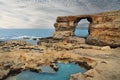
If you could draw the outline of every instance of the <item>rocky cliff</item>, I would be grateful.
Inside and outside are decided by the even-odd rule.
[[[116,11],[106,12],[95,14],[86,15],[70,16],[63,16],[57,17],[56,23],[54,24],[55,28],[55,32],[53,37],[56,38],[62,38],[70,36],[74,36],[74,34],[76,27],[80,21],[82,19],[86,19],[90,22],[89,27],[89,34],[86,40],[87,43],[90,44],[103,46],[108,45],[112,47],[115,47],[120,46],[120,10]]]

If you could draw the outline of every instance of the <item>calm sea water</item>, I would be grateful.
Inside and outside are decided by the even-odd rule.
[[[37,38],[38,37],[42,38],[40,37],[48,37],[53,35],[54,29],[0,29],[0,39],[6,40],[15,39],[22,39],[24,37]]]
[[[0,40],[4,40],[2,41],[7,40],[23,40],[23,38],[30,38],[30,39],[26,39],[26,41],[32,43],[32,44],[36,44],[38,42],[34,40],[31,39],[33,38],[38,38],[49,37],[53,35],[54,30],[52,29],[0,29]]]
[[[49,37],[53,35],[54,31],[54,29],[0,29],[0,40],[5,40],[18,39],[22,39],[24,37],[37,38]],[[75,33],[77,36],[81,36],[84,37],[88,35],[88,31],[86,30],[84,30],[76,29]]]

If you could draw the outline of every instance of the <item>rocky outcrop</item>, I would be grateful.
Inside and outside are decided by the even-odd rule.
[[[41,38],[40,41],[39,40],[37,44],[40,46],[44,46],[44,47],[53,49],[59,51],[67,50],[71,50],[76,48],[80,48],[80,44],[85,44],[85,39],[84,38],[74,37],[70,37],[59,39],[54,38],[50,37],[46,38]]]
[[[93,59],[85,57],[82,57],[77,54],[67,53],[60,53],[52,52],[51,54],[51,52],[40,54],[34,53],[30,51],[28,52],[21,51],[19,50],[20,51],[9,52],[11,53],[7,54],[0,53],[0,80],[3,80],[8,77],[12,75],[14,75],[26,70],[29,70],[35,72],[41,72],[43,68],[40,67],[48,65],[56,71],[59,69],[54,63],[64,60],[66,60],[68,62],[72,62],[83,63],[82,65],[84,66],[83,64],[84,64],[91,68],[91,67],[95,65],[93,64],[96,64],[96,61]]]
[[[75,50],[73,49],[88,49],[103,50],[108,50],[112,49],[108,46],[99,46],[89,45],[85,43],[85,39],[83,38],[77,37],[73,36],[75,37],[70,37],[59,39],[54,38],[50,37],[46,38],[41,38],[39,42],[38,40],[38,44],[37,42],[38,46],[42,46],[46,48],[47,49],[52,49],[58,51]]]
[[[78,23],[81,19],[86,19],[90,22],[89,27],[89,34],[86,41],[89,44],[104,46],[102,45],[106,46],[107,44],[108,46],[115,47],[120,46],[120,10],[117,11],[107,12],[96,14],[86,15],[70,16],[63,16],[57,17],[56,23],[54,24],[55,28],[55,32],[53,36],[55,38],[62,38],[70,36],[74,36],[74,34],[76,27]]]
[[[74,34],[75,29],[77,25],[78,20],[77,22],[76,19],[77,21],[77,17],[73,16],[66,16],[62,17],[58,17],[57,19],[57,23],[54,24],[55,28],[56,33],[55,31],[54,36],[56,38],[61,38],[71,36],[75,35]]]
[[[31,46],[32,44],[25,42],[27,41],[19,40],[11,40],[7,41],[4,41],[0,42],[0,51],[7,52],[14,51],[15,49],[19,49],[26,46]]]
[[[7,46],[12,47],[23,46],[30,45],[32,44],[25,42],[27,41],[19,40],[11,40],[7,41],[4,41],[0,42],[0,46]]]
[[[40,47],[39,49],[39,46],[35,45],[37,46],[33,45],[32,44],[22,40],[10,40],[8,41],[1,41],[0,44],[0,52],[3,53],[9,52],[13,52],[17,50],[28,51],[42,53],[43,51],[44,50]]]
[[[61,62],[67,62],[79,64],[81,66],[89,70],[87,72],[83,74],[79,74],[79,72],[76,77],[76,74],[75,74],[71,76],[71,80],[76,80],[83,79],[89,80],[90,77],[93,80],[113,80],[114,77],[116,77],[116,79],[114,80],[119,80],[119,71],[120,73],[119,65],[120,53],[119,55],[120,49],[120,48],[111,49],[109,46],[102,47],[98,46],[89,45],[85,44],[85,40],[84,38],[74,37],[69,37],[63,39],[49,38],[42,38],[38,44],[40,45],[30,45],[23,41],[13,41],[1,42],[1,44],[0,48],[7,46],[9,47],[11,51],[7,52],[7,53],[4,51],[0,49],[0,80],[3,80],[8,77],[12,75],[14,75],[26,70],[28,70],[36,72],[41,72],[43,68],[40,68],[46,66],[51,66],[55,71],[59,70],[59,67],[52,63]],[[43,50],[42,54],[39,50],[40,50],[43,49]],[[103,76],[103,78],[100,77]],[[98,63],[101,62],[100,64]],[[83,78],[80,77],[82,76]],[[95,74],[97,73],[97,75]],[[111,77],[112,75],[113,77]],[[113,66],[114,65],[116,66]],[[97,72],[96,71],[97,69]],[[91,74],[92,73],[94,74]],[[106,79],[103,79],[104,78]]]

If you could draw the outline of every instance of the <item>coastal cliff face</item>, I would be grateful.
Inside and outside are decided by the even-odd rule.
[[[70,16],[63,16],[57,17],[56,23],[54,24],[55,28],[55,32],[53,37],[56,38],[62,38],[70,36],[74,36],[74,34],[76,27],[78,23],[82,19],[86,19],[90,22],[89,27],[89,34],[86,40],[87,43],[90,44],[96,45],[105,46],[107,45],[112,47],[116,47],[120,46],[120,10],[117,11],[107,12],[97,14],[87,15]]]

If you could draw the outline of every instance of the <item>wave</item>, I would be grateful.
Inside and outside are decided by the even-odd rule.
[[[42,37],[31,36],[27,36],[26,35],[22,36],[13,37],[10,39],[20,39],[33,40],[37,40]]]
[[[1,37],[0,40],[5,40],[6,38],[5,37]]]

